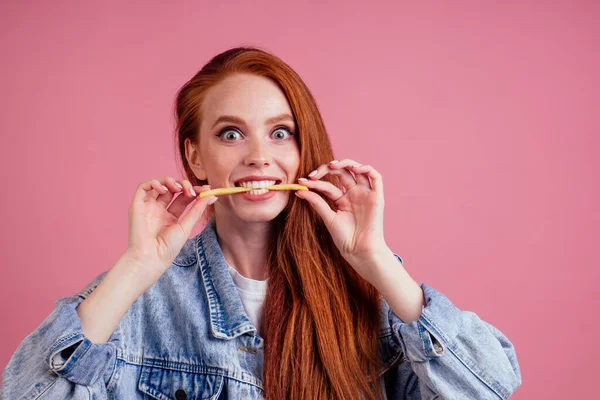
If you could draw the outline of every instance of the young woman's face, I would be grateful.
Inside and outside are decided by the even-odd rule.
[[[296,128],[290,107],[284,94],[274,82],[267,78],[246,74],[237,74],[227,78],[210,89],[207,93],[202,106],[201,115],[199,158],[201,167],[199,177],[207,179],[212,188],[247,186],[258,188],[281,183],[295,183],[300,162],[299,149],[295,135]],[[258,189],[252,192],[221,196],[215,206],[215,213],[230,213],[244,222],[261,222],[273,220],[286,206],[292,191],[267,191]]]

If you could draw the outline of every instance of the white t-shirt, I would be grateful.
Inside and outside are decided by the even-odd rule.
[[[241,275],[232,267],[228,265],[234,283],[238,291],[245,310],[251,322],[257,329],[260,335],[261,333],[261,329],[259,321],[261,320],[263,308],[267,293],[268,278],[265,280],[256,280],[245,277]]]

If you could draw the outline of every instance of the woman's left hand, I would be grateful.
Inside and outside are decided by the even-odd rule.
[[[311,191],[296,191],[297,196],[308,201],[322,218],[336,245],[343,256],[364,279],[371,280],[369,265],[375,262],[378,256],[390,252],[384,240],[383,229],[383,217],[384,201],[382,176],[372,166],[360,164],[350,159],[344,159],[339,162],[335,160],[328,164],[321,165],[318,169],[309,174],[310,179],[300,178],[299,183],[320,192],[333,201],[337,210],[332,210],[325,200],[318,194]],[[327,174],[337,176],[344,190],[326,181],[319,180]]]

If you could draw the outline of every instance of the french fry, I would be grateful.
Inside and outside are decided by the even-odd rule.
[[[231,187],[227,188],[219,188],[200,193],[199,198],[202,198],[211,195],[217,196],[247,192],[252,190],[256,190],[255,188],[237,187]],[[271,190],[307,190],[309,189],[305,186],[297,184],[279,184],[266,187],[266,189]]]
[[[252,188],[240,187],[231,187],[227,188],[219,188],[200,193],[199,198],[202,198],[211,195],[217,196],[231,194],[247,192],[252,190]]]
[[[308,187],[302,185],[296,184],[279,184],[277,185],[273,185],[266,188],[269,190],[308,190]]]

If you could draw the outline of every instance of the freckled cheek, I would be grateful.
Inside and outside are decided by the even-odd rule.
[[[294,180],[298,173],[300,160],[299,159],[299,155],[295,154],[291,154],[288,152],[285,157],[282,157],[280,165],[282,166],[287,175],[289,181]]]
[[[215,187],[223,187],[227,186],[233,172],[238,165],[236,161],[235,157],[227,156],[222,154],[218,157],[208,157],[206,164],[208,173],[211,180],[211,185]]]

